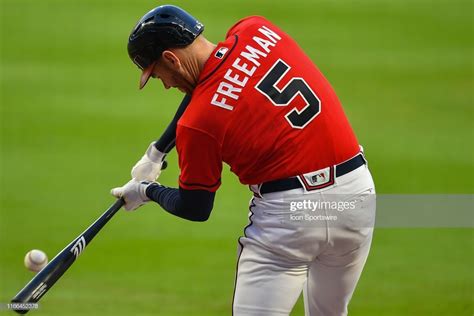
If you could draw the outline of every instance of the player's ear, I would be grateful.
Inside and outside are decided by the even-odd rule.
[[[181,63],[177,55],[176,54],[169,50],[165,50],[164,52],[163,50],[162,57],[163,61],[170,67],[175,68],[179,68],[181,67]]]

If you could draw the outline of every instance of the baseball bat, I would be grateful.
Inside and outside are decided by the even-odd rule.
[[[176,133],[177,122],[181,117],[189,104],[191,99],[191,95],[186,95],[181,102],[172,120],[159,139],[155,142],[155,147],[160,151],[167,154],[173,149],[175,145]]]
[[[38,302],[41,298],[56,282],[69,268],[77,259],[79,255],[83,252],[85,248],[92,240],[96,235],[117,212],[124,204],[124,199],[119,199],[112,205],[94,222],[81,234],[70,243],[60,252],[37,274],[29,282],[11,301],[11,308],[16,312],[20,314],[26,314],[29,310],[21,307],[29,304]]]
[[[59,253],[37,274],[30,281],[11,301],[12,310],[20,314],[25,314],[30,310],[22,308],[22,304],[37,303],[76,260],[77,258],[96,235],[125,203],[123,199],[118,199],[114,204],[109,207],[99,218],[80,235],[76,238]],[[169,153],[175,146],[176,130],[177,122],[184,112],[190,102],[191,96],[187,94],[183,99],[174,117],[166,129],[156,143],[157,149],[165,153]],[[162,169],[166,169],[167,165],[167,161],[163,161]]]

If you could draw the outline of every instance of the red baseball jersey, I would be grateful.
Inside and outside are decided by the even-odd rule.
[[[254,16],[241,20],[228,31],[225,41],[219,43],[205,65],[186,111],[178,122],[176,142],[180,169],[179,186],[185,189],[203,189],[214,192],[219,188],[223,161],[227,163],[243,184],[257,184],[267,181],[290,177],[317,170],[340,163],[357,154],[359,150],[358,142],[344,113],[339,100],[329,83],[293,39],[263,17]]]

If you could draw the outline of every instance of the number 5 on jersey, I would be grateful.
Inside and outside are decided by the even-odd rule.
[[[286,64],[283,60],[279,59],[264,76],[260,82],[256,85],[256,89],[264,95],[276,106],[288,106],[295,98],[299,93],[306,103],[306,106],[300,111],[294,108],[288,112],[285,116],[292,128],[298,129],[302,129],[308,125],[321,111],[321,103],[319,99],[303,78],[296,77],[292,78],[284,88],[280,90],[276,85],[285,75],[291,68],[288,64]]]

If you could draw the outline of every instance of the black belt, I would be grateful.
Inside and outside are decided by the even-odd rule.
[[[265,182],[260,186],[260,194],[270,193],[275,192],[284,191],[299,188],[303,188],[303,186],[297,177],[293,177],[284,179]],[[336,177],[339,177],[348,173],[367,163],[362,154],[358,154],[358,155],[343,163],[336,165],[335,172]]]

